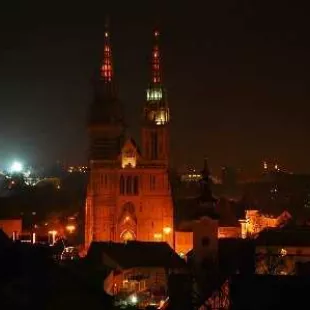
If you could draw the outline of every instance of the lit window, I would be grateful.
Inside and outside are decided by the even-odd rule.
[[[126,168],[128,167],[135,168],[136,166],[136,154],[134,150],[127,150],[122,153],[122,168]]]
[[[162,234],[160,233],[155,233],[154,236],[154,240],[157,241],[162,241]]]
[[[153,89],[148,89],[147,92],[147,99],[148,101],[152,101],[161,100],[162,98],[162,89],[158,88],[160,89],[155,89],[151,88]]]
[[[172,230],[171,227],[164,227],[163,231],[166,235],[170,234]]]

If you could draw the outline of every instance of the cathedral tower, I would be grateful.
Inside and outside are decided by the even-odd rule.
[[[173,219],[173,206],[168,175],[168,135],[169,113],[165,91],[162,84],[158,39],[159,34],[157,30],[154,34],[155,41],[152,56],[152,79],[147,92],[146,102],[144,106],[144,114],[142,134],[143,148],[142,155],[132,137],[123,142],[124,130],[123,120],[115,87],[111,48],[108,31],[105,33],[104,56],[103,63],[94,102],[91,109],[91,118],[89,128],[91,141],[90,150],[90,176],[88,186],[86,204],[85,233],[85,244],[87,249],[92,241],[101,241],[124,242],[129,240],[148,241],[165,241],[173,247],[174,238]]]
[[[107,26],[104,35],[103,58],[99,77],[96,77],[94,92],[94,99],[91,107],[90,116],[88,127],[90,140],[90,149],[89,160],[110,160],[115,158],[119,154],[123,140],[124,132],[124,126],[121,105],[117,93],[114,75],[112,53],[110,39],[110,35]]]
[[[111,214],[115,201],[106,195],[100,195],[98,191],[102,183],[110,185],[113,179],[112,175],[101,173],[106,169],[116,168],[118,159],[124,139],[125,129],[120,101],[119,102],[116,86],[113,67],[113,60],[108,25],[106,25],[104,36],[103,54],[102,63],[99,74],[96,78],[94,88],[94,99],[90,108],[90,116],[88,126],[88,130],[90,143],[89,150],[89,162],[90,170],[89,181],[87,191],[85,222],[85,242],[88,246],[92,240],[110,239],[113,231],[109,228],[113,226]]]
[[[144,159],[155,161],[168,167],[169,149],[169,127],[170,115],[166,91],[163,86],[161,62],[161,55],[159,45],[159,40],[160,34],[158,30],[154,30],[154,42],[151,61],[151,81],[146,93],[146,101],[144,105],[142,137],[142,148]]]

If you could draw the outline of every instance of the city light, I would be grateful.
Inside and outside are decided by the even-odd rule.
[[[137,304],[138,300],[137,296],[136,295],[132,295],[130,298],[130,302],[133,304]]]
[[[155,233],[154,235],[154,239],[157,240],[162,240],[162,234],[160,233]]]
[[[73,233],[76,229],[75,225],[68,225],[67,224],[66,229],[69,233]]]
[[[56,239],[57,231],[53,230],[49,231],[48,230],[48,234],[52,236],[52,245],[54,245],[56,241]]]
[[[12,164],[10,169],[11,173],[15,173],[22,172],[23,170],[23,166],[21,162],[16,161],[15,160]]]
[[[172,230],[171,227],[165,227],[164,226],[163,231],[166,235],[170,234]]]

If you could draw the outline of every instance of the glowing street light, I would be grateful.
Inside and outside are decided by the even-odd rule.
[[[130,297],[130,302],[135,305],[136,303],[137,305],[138,300],[137,296],[135,294]]]
[[[52,236],[52,245],[54,245],[56,241],[56,239],[57,231],[53,230],[51,231],[49,231],[48,234]]]
[[[14,161],[11,166],[10,171],[13,173],[18,173],[23,171],[23,166],[21,162],[15,161]]]

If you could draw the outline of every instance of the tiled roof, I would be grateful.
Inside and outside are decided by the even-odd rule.
[[[87,255],[87,258],[95,262],[95,260],[98,264],[103,254],[105,254],[113,260],[120,266],[123,268],[144,267],[155,267],[178,268],[186,268],[186,264],[184,260],[179,257],[167,243],[163,242],[148,242],[130,241],[126,243],[98,242],[93,242],[91,245]]]

